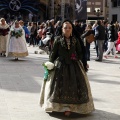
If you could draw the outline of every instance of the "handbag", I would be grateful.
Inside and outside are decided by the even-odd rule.
[[[90,34],[89,36],[86,36],[86,40],[88,43],[92,43],[95,39],[94,34]]]

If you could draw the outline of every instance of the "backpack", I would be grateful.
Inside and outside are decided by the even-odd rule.
[[[89,36],[86,36],[86,40],[88,43],[92,43],[95,39],[94,34],[90,34]]]

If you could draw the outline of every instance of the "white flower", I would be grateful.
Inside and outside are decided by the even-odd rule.
[[[54,64],[51,62],[45,62],[44,64],[47,68],[48,70],[52,70],[54,68]]]

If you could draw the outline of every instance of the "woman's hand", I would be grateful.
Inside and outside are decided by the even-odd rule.
[[[89,67],[89,65],[88,63],[85,67],[84,65],[85,72],[87,72]]]
[[[87,64],[86,66],[87,70],[89,68],[89,64]]]

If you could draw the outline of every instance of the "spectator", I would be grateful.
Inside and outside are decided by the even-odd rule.
[[[37,23],[35,22],[33,22],[33,25],[31,29],[31,34],[30,45],[33,45],[33,48],[37,43],[36,39],[37,35]]]
[[[93,29],[92,31],[92,27],[89,23],[86,28],[85,32],[81,37],[82,39],[90,35],[90,34],[94,34],[93,35],[95,34]],[[87,42],[86,38],[85,40],[84,43],[85,41],[86,51],[86,55],[87,61],[90,61],[90,44],[91,43]]]
[[[29,37],[30,33],[27,27],[25,26],[23,21],[21,19],[19,22],[20,24],[23,28],[25,32],[25,34],[26,42],[29,43]]]
[[[102,62],[103,56],[103,46],[105,38],[105,28],[102,24],[101,26],[101,21],[97,21],[97,26],[95,30],[96,46],[97,44],[98,48],[97,55],[99,56],[94,60],[97,61]]]
[[[115,28],[113,21],[111,21],[111,24],[108,29],[108,48],[104,55],[104,56],[107,60],[108,57],[109,51],[110,53],[113,48],[113,53],[115,58],[119,58],[118,57],[116,54],[116,50],[115,46],[116,36],[114,35],[116,35],[115,31],[116,33]]]
[[[30,12],[28,16],[29,20],[29,22],[32,22],[33,16],[34,15]]]

